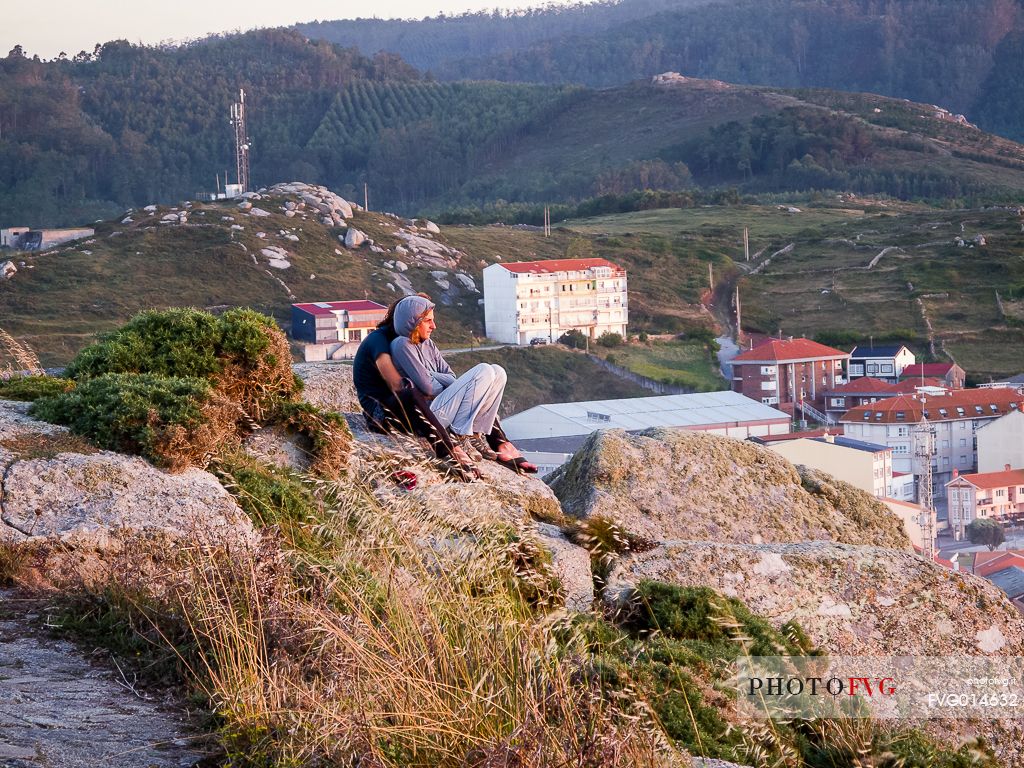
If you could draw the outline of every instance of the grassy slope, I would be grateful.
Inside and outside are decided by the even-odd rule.
[[[462,353],[450,357],[450,364],[460,374],[480,362],[496,363],[502,365],[508,373],[508,381],[500,415],[515,413],[543,403],[650,396],[652,392],[615,376],[601,368],[581,353],[570,351],[560,346],[548,346],[539,348],[508,348]]]
[[[902,204],[881,206],[869,200],[846,200],[831,208],[803,208],[799,214],[768,207],[645,212],[570,223],[571,228],[584,233],[655,232],[659,237],[690,241],[693,248],[717,249],[741,259],[742,226],[749,225],[752,254],[764,249],[765,257],[793,242],[793,251],[775,258],[757,274],[748,274],[744,264],[734,266],[740,280],[745,329],[811,336],[821,332],[852,331],[867,335],[903,331],[919,352],[925,351],[929,333],[921,309],[923,305],[932,324],[937,355],[944,360],[943,348],[977,378],[1018,373],[1024,366],[1018,354],[1024,339],[1016,304],[1004,305],[1008,317],[1002,315],[996,301],[996,292],[1024,282],[1024,220],[1015,209],[943,211]],[[979,234],[986,238],[986,246],[958,247],[953,243],[956,236],[969,240]],[[893,246],[901,249],[882,258],[871,270],[866,267],[883,249]]]

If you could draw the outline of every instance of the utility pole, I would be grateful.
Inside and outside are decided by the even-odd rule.
[[[549,238],[551,231],[550,210],[549,206],[545,205],[543,214],[544,228],[544,236]]]
[[[714,289],[714,285],[713,266],[710,262],[708,265],[709,277],[709,288],[713,293]]]
[[[743,233],[743,237],[744,251],[745,261],[749,262],[750,258],[749,245],[749,231],[747,227],[744,227]]]
[[[734,300],[735,304],[736,328],[736,340],[738,346],[742,346],[742,332],[741,309],[739,287],[737,284],[735,291],[735,296]]]
[[[368,200],[368,183],[364,181],[364,211],[369,211]]]

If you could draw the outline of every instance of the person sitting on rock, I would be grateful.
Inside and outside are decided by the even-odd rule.
[[[500,463],[518,472],[536,472],[537,468],[523,458],[501,429],[497,416],[507,379],[504,369],[496,364],[480,363],[458,378],[430,337],[435,329],[434,304],[422,296],[414,295],[400,300],[394,310],[394,330],[397,335],[391,342],[391,358],[400,375],[411,381],[420,394],[430,402],[430,409],[437,420],[456,436],[459,443],[474,460],[489,459]]]
[[[375,432],[385,434],[393,430],[413,434],[428,440],[438,458],[447,462],[463,479],[470,480],[480,475],[471,458],[462,447],[456,444],[447,430],[434,415],[427,400],[409,379],[403,379],[391,359],[390,344],[395,337],[394,314],[400,299],[390,305],[384,318],[372,332],[361,342],[353,361],[353,381],[368,429]]]

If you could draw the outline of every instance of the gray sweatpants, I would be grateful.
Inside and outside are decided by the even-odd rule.
[[[506,371],[497,364],[480,363],[459,377],[442,391],[431,403],[431,410],[440,422],[457,434],[489,433],[493,426],[503,394],[507,379]]]

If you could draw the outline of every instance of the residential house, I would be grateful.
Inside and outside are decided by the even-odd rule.
[[[616,333],[625,337],[628,319],[627,276],[624,269],[602,258],[585,258],[491,264],[483,270],[485,329],[488,337],[504,343],[525,345],[536,339],[555,341],[564,333],[576,329],[595,340],[605,333]]]
[[[1001,472],[955,474],[952,480],[945,485],[948,504],[949,523],[957,540],[963,537],[966,526],[976,519],[996,519],[1000,521],[1017,521],[1024,518],[1024,470],[1014,470],[1007,467]]]
[[[872,377],[890,383],[896,383],[906,367],[916,362],[915,355],[904,345],[872,345],[859,345],[852,350],[848,366],[848,378],[852,381],[861,377]]]
[[[915,454],[914,428],[923,422],[932,429],[934,436],[932,459],[933,487],[937,489],[950,480],[954,469],[960,472],[974,472],[977,464],[975,435],[978,429],[992,420],[1018,409],[1024,398],[1012,390],[989,389],[949,390],[944,394],[922,394],[900,395],[853,408],[840,418],[844,434],[855,439],[886,445],[893,448],[893,471],[916,474],[920,471]]]
[[[840,435],[826,433],[820,436],[799,438],[792,440],[775,440],[766,443],[767,447],[784,457],[794,464],[800,464],[819,470],[848,483],[878,498],[889,497],[892,478],[892,449],[884,445],[867,443]],[[760,438],[751,438],[756,442],[760,442]]]
[[[965,385],[965,371],[955,363],[917,363],[905,367],[901,375],[901,380],[941,379],[946,387],[953,389],[962,389]]]
[[[353,301],[336,301],[292,304],[292,313],[291,336],[297,340],[314,344],[349,343],[358,345],[383,319],[388,308],[373,301],[361,300]]]
[[[503,429],[530,460],[540,459],[544,465],[553,468],[560,454],[563,462],[571,457],[594,431],[601,429],[621,429],[633,433],[656,427],[701,431],[742,439],[757,435],[785,434],[790,430],[790,418],[784,413],[734,392],[717,392],[539,405],[501,420]]]
[[[94,236],[96,231],[92,228],[76,228],[35,230],[25,227],[13,227],[0,230],[0,246],[23,251],[43,251],[68,242]]]
[[[732,389],[752,399],[774,406],[787,413],[795,414],[802,404],[810,405],[822,415],[811,415],[817,420],[824,420],[825,393],[846,382],[843,365],[849,358],[849,354],[804,338],[771,339],[736,356],[732,361],[733,378]]]
[[[1024,411],[1018,409],[990,421],[977,430],[977,453],[978,459],[977,468],[979,472],[994,472],[1007,465],[1016,469],[1024,469]]]

